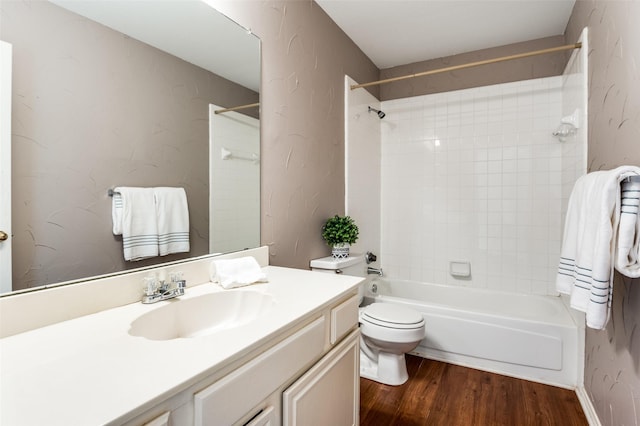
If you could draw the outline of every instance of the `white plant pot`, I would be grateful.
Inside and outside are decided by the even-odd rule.
[[[345,243],[345,244],[338,245],[334,245],[332,249],[332,254],[333,258],[338,259],[344,259],[348,257],[349,257],[350,245]]]

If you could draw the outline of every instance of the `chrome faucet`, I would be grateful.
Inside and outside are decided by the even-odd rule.
[[[144,292],[141,302],[144,304],[150,304],[184,295],[185,294],[186,282],[182,276],[182,272],[178,272],[170,274],[170,282],[166,283],[164,279],[156,280],[156,277],[146,277]]]
[[[367,274],[376,274],[381,277],[383,276],[383,272],[382,268],[379,268],[367,267]]]

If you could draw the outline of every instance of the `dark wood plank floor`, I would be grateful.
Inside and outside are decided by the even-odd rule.
[[[588,424],[574,391],[528,381],[407,355],[407,367],[410,378],[408,382],[400,386],[389,386],[361,378],[361,395],[360,422],[361,426],[399,425],[406,426],[429,425],[464,426],[501,425],[510,426],[541,425],[584,426]]]

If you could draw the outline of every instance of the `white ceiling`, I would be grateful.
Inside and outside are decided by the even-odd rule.
[[[256,37],[208,5],[205,1],[195,0],[174,0],[152,1],[128,0],[94,0],[90,1],[66,0],[48,0],[53,3],[182,59],[255,91],[259,93],[260,81],[260,42]]]
[[[563,34],[574,4],[574,0],[345,0],[315,0],[320,6],[380,69],[457,54],[545,37]]]

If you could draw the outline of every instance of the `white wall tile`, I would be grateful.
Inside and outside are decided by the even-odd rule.
[[[557,256],[559,252],[562,203],[566,186],[575,178],[564,172],[565,150],[550,134],[562,111],[562,77],[542,79],[412,98],[382,102],[384,112],[403,111],[405,130],[382,131],[382,215],[381,248],[385,269],[389,277],[539,294],[554,293],[548,277],[554,277]],[[454,257],[468,258],[472,263],[472,280],[456,280],[448,275],[448,263]],[[412,251],[427,248],[432,256],[414,256]],[[411,145],[403,146],[403,141],[420,141],[420,148]]]

